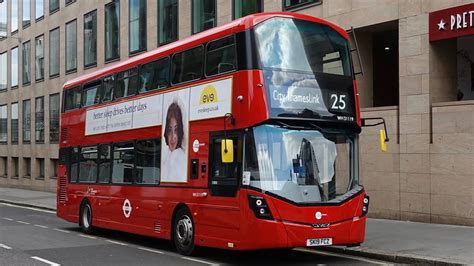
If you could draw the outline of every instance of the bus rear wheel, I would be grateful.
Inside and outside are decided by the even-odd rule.
[[[177,212],[174,220],[173,229],[173,241],[174,245],[179,253],[187,256],[192,254],[195,252],[194,237],[194,225],[190,211],[186,208],[180,208]]]
[[[92,208],[89,202],[86,200],[81,206],[79,218],[79,224],[82,232],[88,234],[92,234],[94,229],[92,225]]]

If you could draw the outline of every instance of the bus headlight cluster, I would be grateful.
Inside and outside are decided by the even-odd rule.
[[[249,205],[250,209],[252,209],[256,217],[262,219],[273,220],[273,218],[270,210],[264,198],[260,196],[250,195],[248,197],[249,201]]]
[[[365,195],[363,201],[362,212],[361,216],[363,216],[367,215],[368,211],[369,203],[370,200],[368,199],[371,198],[367,195]]]

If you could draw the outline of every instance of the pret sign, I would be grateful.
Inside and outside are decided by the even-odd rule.
[[[469,4],[438,11],[429,13],[429,37],[430,41],[434,41],[452,38],[474,34],[474,2],[473,4]]]

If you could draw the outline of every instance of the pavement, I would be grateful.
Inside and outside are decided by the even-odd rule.
[[[435,224],[367,218],[366,239],[362,245],[357,247],[341,247],[335,246],[322,248],[322,250],[389,261],[396,263],[423,264],[435,264],[439,265],[456,264],[469,264],[474,265],[474,227],[449,225]],[[52,210],[56,210],[56,197],[55,193],[0,187],[0,202]]]

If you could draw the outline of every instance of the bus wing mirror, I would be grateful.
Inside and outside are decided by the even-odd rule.
[[[362,122],[362,126],[365,127],[370,127],[379,125],[383,124],[383,126],[384,128],[380,130],[379,135],[379,141],[380,149],[382,152],[386,152],[387,150],[387,142],[389,142],[389,138],[386,136],[388,135],[386,125],[384,118],[380,117],[377,117],[373,118],[365,118],[361,120]],[[366,123],[369,121],[373,121],[375,120],[382,121],[376,123],[370,124]]]
[[[221,143],[221,157],[222,163],[233,163],[234,161],[234,149],[233,140],[231,139],[223,139]]]
[[[386,133],[384,129],[381,129],[379,133],[379,137],[380,149],[382,152],[386,152],[387,150]]]

